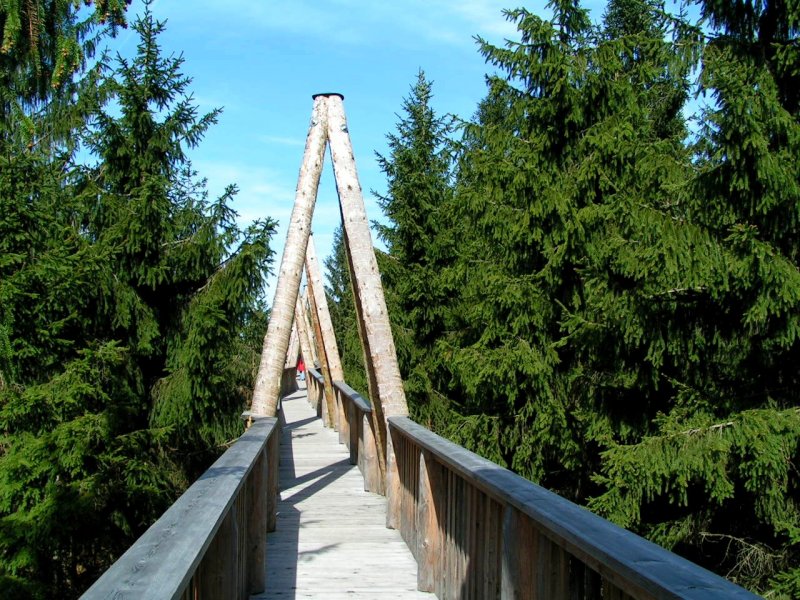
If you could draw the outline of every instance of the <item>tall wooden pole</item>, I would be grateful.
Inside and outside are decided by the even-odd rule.
[[[296,367],[299,348],[299,336],[297,328],[296,318],[291,329],[290,339],[285,360],[284,369]]]
[[[308,301],[308,288],[300,299],[300,303],[302,315],[305,322],[311,353],[312,360],[311,367],[321,362],[318,355],[315,335],[313,325],[310,316],[310,304]]]
[[[295,308],[295,323],[297,327],[301,351],[302,356],[307,368],[313,366],[315,358],[311,350],[311,346],[306,325],[306,320],[303,308],[302,307],[302,298],[298,297]]]
[[[317,352],[323,377],[323,389],[326,406],[326,414],[325,425],[333,428],[335,411],[335,399],[328,357],[325,346],[324,338],[319,317],[319,311],[316,302],[316,294],[312,280],[309,276],[307,279],[308,293],[308,297],[310,305],[311,320],[313,325],[316,339]]]
[[[386,489],[390,504],[397,495],[399,482],[391,440],[387,435],[388,427],[385,419],[394,416],[406,416],[408,412],[384,295],[373,247],[370,231],[344,111],[343,100],[340,95],[329,95],[328,100],[328,137],[337,189],[343,216],[343,222],[354,276],[354,287],[363,322],[364,337],[369,355],[367,363],[378,392],[372,398],[376,432],[384,439],[377,441],[379,450],[385,443],[386,452],[385,458]],[[394,526],[391,515],[387,524]]]
[[[314,295],[314,303],[321,330],[322,339],[331,376],[334,381],[344,381],[344,376],[339,351],[331,318],[317,257],[312,232],[307,246],[306,261],[306,275],[309,282],[309,289]]]
[[[370,340],[366,333],[363,309],[360,296],[358,293],[355,270],[346,231],[344,229],[343,234],[346,257],[356,317],[356,321],[366,373],[368,393],[373,405],[377,404],[374,399],[379,398],[379,391],[375,371],[371,357]],[[386,466],[384,418],[383,419],[379,401],[377,409],[373,410],[370,417],[373,423],[372,429],[375,433],[375,442],[382,487],[385,485]],[[346,219],[342,213],[342,222]]]
[[[311,122],[307,137],[303,161],[299,175],[294,206],[287,230],[287,235],[267,332],[264,340],[259,368],[255,384],[251,409],[253,415],[276,416],[283,366],[289,342],[290,330],[301,279],[306,249],[327,140],[327,96],[315,96]]]

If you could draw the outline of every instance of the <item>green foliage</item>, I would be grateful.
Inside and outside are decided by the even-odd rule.
[[[94,11],[85,20],[79,20],[78,11],[81,3],[77,0],[6,0],[0,6],[0,82],[5,93],[9,92],[26,102],[48,100],[51,89],[61,89],[68,85],[70,78],[85,66],[85,60],[94,54],[94,43],[87,38],[93,26],[99,24],[113,28],[126,25],[125,11],[131,0],[94,0]]]
[[[731,416],[729,421],[712,424],[709,418],[693,417],[697,427],[678,431],[675,427],[686,427],[687,419],[671,416],[661,419],[661,432],[632,446],[614,446],[605,453],[609,467],[599,481],[607,491],[589,504],[592,508],[623,525],[641,527],[654,541],[694,556],[700,553],[719,554],[723,545],[728,578],[747,584],[762,581],[775,573],[791,569],[798,555],[791,548],[798,525],[797,488],[792,473],[798,445],[798,412],[793,410],[758,409]],[[754,518],[759,526],[759,535],[754,535]]]
[[[64,100],[59,89],[43,108],[4,113],[0,176],[0,580],[13,597],[76,597],[110,564],[241,431],[239,415],[247,403],[257,361],[265,313],[259,299],[272,253],[268,244],[275,227],[270,219],[240,231],[229,204],[236,187],[210,202],[186,155],[217,117],[218,111],[199,117],[187,93],[190,80],[181,73],[181,59],[164,58],[157,42],[164,25],[154,20],[148,6],[134,27],[141,39],[136,58],[94,70],[75,88],[82,93],[58,126],[69,135],[40,144],[40,137],[23,134],[29,122],[34,133],[50,126],[55,115],[49,107]],[[97,157],[96,165],[77,165],[71,152],[84,141]]]
[[[434,382],[441,368],[440,353],[434,346],[452,324],[447,301],[453,291],[449,270],[457,251],[457,225],[451,220],[453,147],[450,136],[454,129],[454,118],[437,115],[432,106],[433,86],[421,70],[404,103],[396,133],[387,135],[389,155],[378,157],[379,164],[387,179],[387,193],[377,199],[389,223],[378,227],[378,233],[387,245],[389,254],[378,253],[378,258],[408,402],[413,415],[422,422],[451,423],[460,416],[448,407],[446,398],[434,392]]]
[[[397,133],[389,136],[391,154],[381,161],[390,187],[381,205],[391,224],[381,230],[390,252],[379,259],[412,414],[445,435],[759,592],[798,596],[797,458],[800,273],[798,269],[799,164],[797,23],[800,17],[796,3],[700,3],[705,20],[695,24],[649,0],[611,0],[601,26],[593,26],[577,1],[551,1],[549,21],[522,9],[508,12],[520,37],[500,48],[480,40],[481,51],[495,71],[475,117],[465,124],[452,170],[443,138],[451,132],[429,111],[430,85],[421,77],[406,103]],[[693,71],[700,66],[699,90],[712,99],[690,138],[683,112]]]

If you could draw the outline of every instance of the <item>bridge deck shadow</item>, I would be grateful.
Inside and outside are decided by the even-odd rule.
[[[267,591],[251,598],[261,600],[303,598],[368,598],[431,599],[435,596],[416,591],[417,569],[416,562],[397,531],[385,528],[386,498],[363,491],[363,479],[356,466],[349,464],[349,453],[338,441],[338,434],[324,427],[308,403],[305,390],[301,390],[282,399],[283,427],[279,479],[280,499],[278,503],[277,529],[267,537]]]

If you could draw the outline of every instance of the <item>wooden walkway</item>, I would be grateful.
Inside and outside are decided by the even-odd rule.
[[[388,598],[431,600],[435,596],[417,591],[417,566],[399,532],[385,528],[386,498],[363,491],[363,480],[356,466],[349,464],[349,453],[338,441],[338,434],[324,427],[308,403],[304,389],[283,399],[283,428],[279,475],[280,499],[278,504],[277,529],[267,537],[267,591],[251,598],[260,600],[296,598],[325,598],[330,600],[361,598],[381,599]]]

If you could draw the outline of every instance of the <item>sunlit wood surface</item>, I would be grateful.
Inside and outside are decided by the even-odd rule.
[[[306,400],[305,389],[283,399],[284,424],[281,451],[277,529],[267,537],[267,592],[253,597],[258,599],[289,598],[365,598],[433,599],[433,594],[417,592],[417,565],[398,532],[385,527],[387,500],[383,497],[363,491],[363,479],[357,468],[348,461],[348,451],[338,441],[338,434],[324,427]]]

